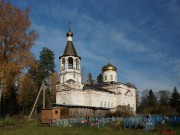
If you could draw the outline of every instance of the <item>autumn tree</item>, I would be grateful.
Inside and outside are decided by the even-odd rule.
[[[1,101],[2,108],[0,108],[1,109],[6,113],[10,113],[10,112],[13,108],[14,104],[15,103],[11,104],[12,98],[16,99],[15,97],[17,93],[14,92],[14,86],[15,80],[24,69],[34,64],[34,57],[32,53],[31,52],[31,48],[33,45],[38,36],[36,32],[35,31],[30,29],[31,23],[30,19],[29,18],[29,8],[22,10],[17,7],[13,6],[9,3],[2,3],[4,4],[0,4],[0,83],[3,84],[4,88],[2,90],[3,95],[2,102]],[[5,107],[6,111],[4,111]],[[0,98],[1,100],[1,95]],[[9,108],[11,109],[6,109]]]
[[[50,95],[48,101],[48,107],[53,107],[50,105],[53,105],[51,104],[56,102],[56,86],[59,81],[58,78],[58,74],[59,73],[55,72],[53,73],[49,76],[49,80],[48,85],[49,83],[49,89]]]
[[[38,90],[36,85],[35,84],[35,83],[31,77],[30,74],[27,73],[27,74],[22,75],[19,80],[19,89],[17,97],[17,102],[21,108],[22,112],[25,114],[29,113],[31,108],[32,108],[33,104],[34,104],[34,100],[37,95]]]
[[[130,107],[129,103],[128,105],[118,105],[116,108],[116,112],[115,110],[114,115],[119,116],[123,117],[121,116],[125,117],[128,116],[132,116],[133,114],[133,109],[134,108]]]
[[[29,18],[29,8],[25,9],[24,11],[18,8],[13,6],[10,3],[0,4],[0,81],[6,84],[6,91],[3,91],[6,93],[6,97],[7,96],[11,94],[10,91],[14,83],[14,80],[16,76],[20,74],[22,70],[28,67],[33,64],[34,60],[33,54],[30,52],[31,48],[38,36],[36,32],[34,30],[30,30],[31,22]]]

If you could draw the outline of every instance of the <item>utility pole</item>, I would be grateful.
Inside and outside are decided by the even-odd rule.
[[[29,116],[29,120],[31,120],[31,117],[33,113],[38,100],[41,92],[43,89],[43,109],[45,109],[45,82],[43,79],[42,84],[39,91],[35,101],[32,109]]]
[[[31,119],[32,113],[33,113],[38,100],[41,92],[43,88],[44,83],[42,81],[42,84],[39,91],[35,101],[32,109],[29,116],[29,122]]]
[[[43,93],[43,109],[45,109],[45,93],[44,82],[43,83],[43,87],[42,85]]]

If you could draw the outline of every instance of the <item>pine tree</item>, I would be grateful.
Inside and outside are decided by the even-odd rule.
[[[175,86],[173,92],[169,101],[169,103],[172,109],[173,109],[179,106],[180,104],[180,95],[177,90]]]
[[[155,106],[157,102],[157,99],[154,94],[152,90],[150,89],[147,97],[148,101],[148,106],[152,107],[156,107]]]
[[[94,79],[93,81],[92,74],[90,72],[88,75],[87,81],[90,86],[92,86],[94,83]]]
[[[102,83],[102,74],[99,74],[97,77],[97,81],[98,83]]]
[[[43,47],[42,51],[40,53],[40,61],[39,59],[40,64],[40,68],[42,69],[44,77],[43,78],[43,79],[49,76],[50,74],[55,72],[54,70],[55,66],[54,59],[55,59],[54,54],[55,56],[54,52],[49,49],[45,47]]]

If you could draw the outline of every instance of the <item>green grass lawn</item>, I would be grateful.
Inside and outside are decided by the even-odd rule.
[[[11,128],[9,127],[0,129],[0,135],[158,135],[160,134],[158,130],[157,130],[153,132],[149,132],[142,130],[125,129],[117,130],[112,129],[108,127],[104,127],[99,129],[95,127],[68,127],[64,128],[60,127],[50,127],[38,125],[34,123],[32,123],[23,127],[19,127]],[[177,128],[172,129],[171,127],[171,130],[175,130],[177,135],[180,133],[180,131],[177,126]]]

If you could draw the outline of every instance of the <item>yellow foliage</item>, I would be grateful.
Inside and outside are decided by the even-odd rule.
[[[34,57],[30,50],[31,48],[38,36],[36,32],[34,30],[30,31],[29,28],[31,24],[31,22],[29,19],[29,11],[28,7],[25,11],[23,11],[16,7],[14,7],[9,3],[1,5],[0,6],[0,81],[4,82],[6,85],[7,91],[8,93],[8,89],[10,89],[14,82],[15,77],[20,74],[23,69],[29,67],[29,66],[34,64]]]

